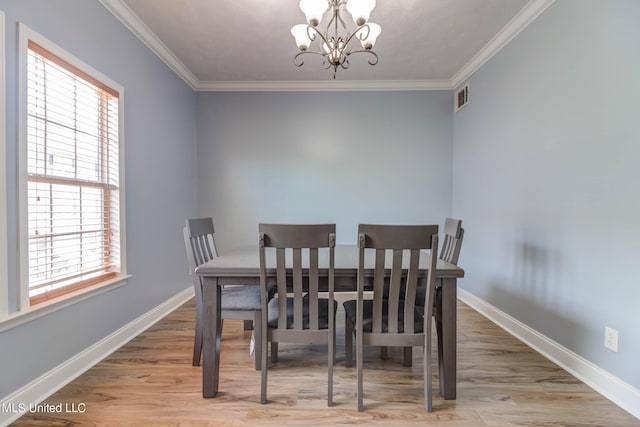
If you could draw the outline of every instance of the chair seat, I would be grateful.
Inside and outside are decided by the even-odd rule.
[[[319,329],[327,329],[329,320],[328,313],[328,299],[318,299],[319,325]],[[276,297],[269,301],[268,306],[268,326],[271,328],[278,328],[278,298]],[[287,298],[287,328],[292,328],[293,324],[294,308],[294,302],[293,298]],[[308,296],[305,296],[303,300],[303,329],[309,329],[309,301]],[[337,301],[334,301],[334,317],[337,310]]]
[[[261,297],[260,286],[247,285],[243,286],[237,286],[224,288],[222,291],[221,308],[223,310],[258,311],[261,310]],[[272,298],[275,293],[275,287],[270,286],[268,299]]]
[[[363,329],[364,332],[372,332],[373,312],[373,300],[363,300],[363,316],[364,314]],[[345,311],[345,315],[348,321],[355,326],[356,320],[357,300],[348,300],[343,303]],[[423,315],[416,309],[414,309],[414,333],[422,333],[424,324]],[[382,332],[388,332],[388,301],[384,299],[383,305]],[[398,333],[404,333],[404,311],[402,306],[398,311]]]

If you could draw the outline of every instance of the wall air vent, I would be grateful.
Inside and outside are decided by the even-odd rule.
[[[455,111],[457,111],[464,107],[464,106],[468,104],[469,98],[469,85],[468,83],[465,85],[459,90],[455,93],[454,99]]]

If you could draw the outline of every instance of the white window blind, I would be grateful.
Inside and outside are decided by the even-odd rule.
[[[28,44],[27,67],[27,148],[28,274],[29,298],[32,305],[115,277],[120,268],[119,191],[118,92],[89,75],[30,40]]]

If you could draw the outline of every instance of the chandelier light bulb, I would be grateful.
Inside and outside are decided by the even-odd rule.
[[[323,43],[323,48],[327,55],[328,60],[332,64],[340,64],[342,56],[342,52],[344,48],[344,41],[340,40],[329,40],[328,43]]]
[[[295,39],[298,47],[301,51],[306,51],[310,45],[312,41],[309,37],[309,31],[308,33],[309,28],[307,24],[297,24],[291,28],[291,33]]]
[[[356,35],[360,41],[363,48],[368,50],[372,49],[375,44],[377,38],[381,33],[381,28],[378,24],[370,22],[368,23],[356,33]]]
[[[299,6],[303,13],[304,13],[307,20],[308,24],[315,27],[318,26],[322,18],[328,7],[327,0],[300,0]]]
[[[348,0],[346,4],[346,9],[351,15],[355,23],[359,26],[364,24],[367,22],[372,11],[376,5],[376,0]]]

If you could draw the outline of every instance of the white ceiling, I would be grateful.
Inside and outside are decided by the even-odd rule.
[[[382,26],[382,32],[374,49],[380,58],[378,64],[372,67],[367,63],[368,55],[354,55],[349,70],[338,70],[335,82],[332,71],[323,68],[319,57],[309,55],[302,67],[293,66],[293,57],[298,51],[289,29],[294,25],[305,21],[296,0],[100,0],[110,10],[196,90],[255,90],[272,88],[293,89],[332,87],[407,89],[449,89],[457,85],[541,13],[554,0],[378,0],[370,19]]]

